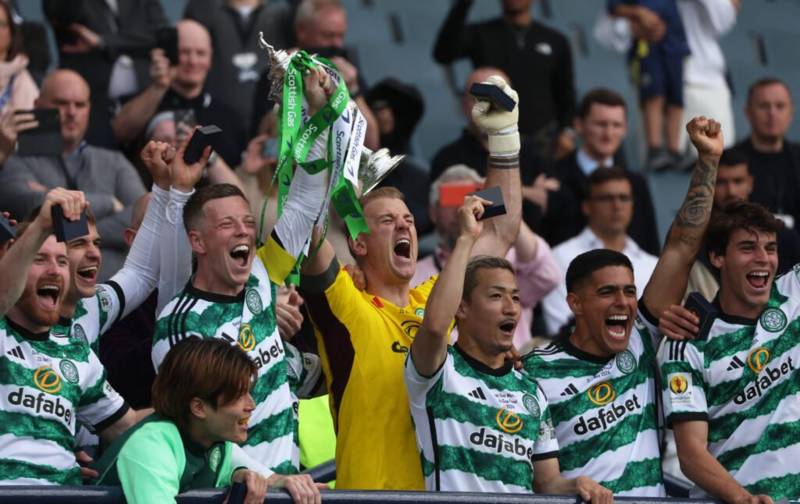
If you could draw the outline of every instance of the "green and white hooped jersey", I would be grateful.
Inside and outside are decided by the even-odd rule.
[[[72,318],[67,320],[62,319],[51,331],[56,334],[65,333],[72,337],[83,341],[89,345],[96,354],[99,350],[99,337],[121,318],[125,307],[125,296],[120,286],[115,281],[110,281],[104,284],[97,284],[95,295],[91,297],[80,299],[77,304]]]
[[[278,474],[293,474],[299,470],[299,453],[297,425],[298,396],[305,397],[315,390],[322,376],[317,355],[303,353],[281,340],[276,322],[274,305],[276,286],[272,284],[262,263],[256,260],[244,291],[238,296],[226,296],[200,291],[190,284],[166,306],[157,320],[153,343],[153,362],[157,369],[172,346],[187,337],[220,338],[237,345],[254,360],[258,368],[257,379],[251,391],[256,407],[251,417],[247,441],[242,447],[249,455]],[[249,322],[241,323],[245,312],[252,314]]]
[[[456,491],[530,493],[533,487],[533,462],[558,456],[558,446],[552,426],[546,397],[533,379],[509,365],[495,371],[465,354],[456,347],[448,347],[447,357],[441,368],[430,378],[418,374],[409,353],[404,373],[427,491]]]
[[[775,499],[800,500],[800,375],[800,264],[775,281],[767,305],[757,320],[720,314],[713,323],[706,338],[689,341],[664,342],[659,350],[658,359],[661,366],[663,400],[668,423],[703,419],[708,422],[708,450],[737,481],[753,494],[766,494]],[[704,496],[702,489],[694,487],[691,496]]]
[[[658,398],[655,351],[651,337],[655,329],[645,313],[640,313],[632,329],[628,348],[611,359],[600,359],[578,349],[567,340],[536,349],[523,358],[524,369],[537,380],[547,397],[560,449],[559,460],[562,473],[565,477],[588,476],[620,496],[655,497],[666,496],[663,484],[658,429]]]
[[[5,318],[0,320],[0,484],[28,485],[35,484],[81,485],[81,477],[74,453],[76,420],[92,426],[99,431],[112,424],[126,413],[128,406],[106,381],[105,370],[96,356],[84,342],[64,335],[59,337],[47,333],[31,334]]]

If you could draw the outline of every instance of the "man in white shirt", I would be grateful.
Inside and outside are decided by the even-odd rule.
[[[580,254],[594,249],[605,248],[621,252],[627,256],[633,265],[635,282],[638,293],[643,291],[657,263],[658,258],[643,251],[627,233],[634,209],[631,182],[626,172],[618,168],[597,168],[588,178],[588,193],[582,205],[582,211],[587,219],[587,226],[580,234],[554,248],[553,254],[563,272],[574,258]],[[556,334],[563,325],[571,321],[572,314],[566,302],[566,286],[563,281],[545,297],[542,303],[548,334]]]

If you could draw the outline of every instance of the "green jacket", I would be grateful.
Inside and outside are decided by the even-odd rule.
[[[98,485],[121,486],[128,504],[174,502],[177,495],[188,490],[228,486],[234,469],[231,462],[232,442],[217,443],[207,450],[182,435],[174,422],[153,414],[114,441],[99,460],[92,465],[101,474],[94,483]]]

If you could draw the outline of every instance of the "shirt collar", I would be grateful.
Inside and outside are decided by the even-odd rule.
[[[613,158],[609,158],[601,162],[599,162],[593,159],[580,147],[577,151],[576,159],[579,167],[584,174],[588,176],[601,165],[607,167],[613,166]]]
[[[579,236],[581,240],[586,244],[589,250],[606,248],[602,240],[591,230],[589,226],[586,226],[583,231]],[[624,248],[622,252],[630,258],[638,257],[643,252],[635,241],[626,235]]]

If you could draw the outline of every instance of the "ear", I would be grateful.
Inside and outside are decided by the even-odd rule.
[[[461,300],[457,309],[455,316],[456,319],[462,319],[466,317],[468,311],[468,307],[465,302],[464,300]]]
[[[193,397],[190,401],[189,405],[190,413],[191,415],[200,419],[205,419],[207,416],[207,407],[204,401],[197,397]]]
[[[367,251],[367,246],[365,242],[363,236],[365,235],[361,234],[354,240],[348,237],[348,243],[350,250],[351,254],[355,257],[356,256],[362,257],[366,255]]]
[[[720,269],[724,263],[724,255],[720,255],[710,250],[708,254],[710,262],[715,268]]]
[[[580,297],[576,294],[571,292],[567,296],[567,303],[570,309],[576,318],[580,315],[582,315],[582,305]]]
[[[190,245],[194,253],[200,255],[205,255],[207,252],[207,250],[203,240],[199,232],[195,230],[191,230],[188,234]]]

